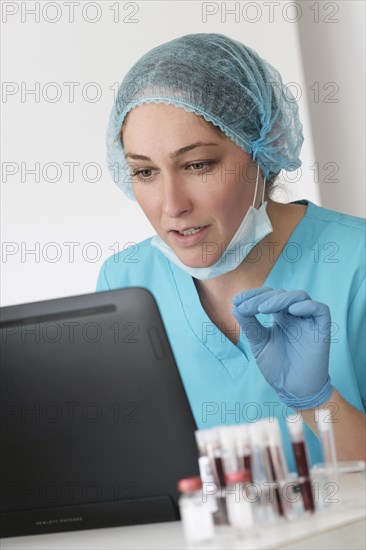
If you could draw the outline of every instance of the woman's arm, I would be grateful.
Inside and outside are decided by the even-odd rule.
[[[320,406],[319,409],[324,409],[329,410],[329,420],[332,424],[335,440],[337,455],[338,460],[344,461],[351,460],[366,460],[366,415],[361,412],[354,407],[340,395],[334,387],[330,400]],[[318,435],[318,408],[314,408],[300,411],[304,420],[317,437]]]

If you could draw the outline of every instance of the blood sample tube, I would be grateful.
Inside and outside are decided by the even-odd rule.
[[[225,498],[222,494],[221,490],[225,488],[225,478],[224,469],[220,446],[218,431],[216,428],[211,428],[204,431],[204,437],[206,445],[207,454],[212,474],[217,488],[216,499],[218,509],[214,516],[214,521],[216,525],[227,525],[228,521]]]
[[[234,472],[238,471],[238,461],[236,451],[236,425],[230,425],[228,426],[222,426],[218,428],[219,439],[220,443],[221,455],[223,462],[223,467],[225,476],[230,472]]]
[[[292,445],[297,471],[299,478],[299,484],[305,511],[314,512],[315,508],[314,498],[312,490],[309,463],[307,449],[304,436],[303,421],[302,417],[295,415],[286,418],[288,428]]]
[[[236,436],[236,448],[238,459],[239,466],[245,471],[248,472],[249,478],[249,482],[253,484],[252,461],[252,451],[250,441],[249,426],[246,424],[240,424],[235,426]]]
[[[281,482],[286,483],[289,477],[288,474],[287,466],[283,452],[281,436],[278,420],[274,417],[272,420],[266,419],[262,421],[265,428],[266,438],[265,451],[267,455],[268,459],[267,479],[274,484],[274,494],[279,516],[289,516],[292,508],[291,503],[283,496]]]

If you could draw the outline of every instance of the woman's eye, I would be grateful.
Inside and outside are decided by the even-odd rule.
[[[209,166],[214,164],[215,163],[211,161],[209,162],[197,162],[189,164],[188,167],[194,167],[193,172],[201,172],[207,169]]]
[[[152,169],[146,168],[144,169],[137,169],[132,172],[131,177],[135,177],[138,181],[144,182],[148,181],[152,179],[154,175]],[[201,162],[190,163],[187,168],[194,173],[199,174],[208,170],[210,166],[216,163],[213,161],[203,161]]]
[[[132,177],[137,177],[138,180],[143,181],[150,179],[151,175],[151,169],[140,169],[142,170],[137,170],[132,173]]]

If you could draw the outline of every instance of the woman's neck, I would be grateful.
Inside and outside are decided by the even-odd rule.
[[[204,297],[206,301],[212,302],[230,297],[250,288],[254,288],[262,286],[265,281],[294,230],[305,214],[307,206],[305,205],[276,203],[269,199],[267,207],[267,213],[273,228],[273,232],[269,234],[257,244],[240,264],[237,268],[227,273],[212,279],[202,280],[194,279],[195,284],[200,297]]]

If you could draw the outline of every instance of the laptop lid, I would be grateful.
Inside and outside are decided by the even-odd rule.
[[[178,479],[199,474],[194,430],[196,426],[157,305],[151,293],[143,288],[127,288],[4,307],[0,309],[1,361],[0,365],[1,421],[0,479],[1,487],[1,536],[13,536],[66,530],[146,523],[179,519],[176,484]]]

